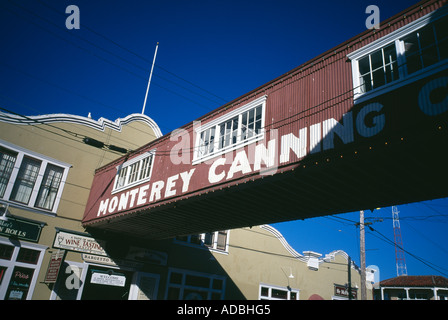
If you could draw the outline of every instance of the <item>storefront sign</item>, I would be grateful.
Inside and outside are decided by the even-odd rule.
[[[41,232],[42,228],[42,224],[37,223],[19,219],[10,217],[5,221],[0,219],[0,235],[5,235],[3,236],[11,237],[34,242],[38,242]]]
[[[66,232],[62,231],[58,231],[56,234],[53,246],[56,248],[59,248],[68,250],[88,253],[103,256],[108,256],[104,249],[105,242],[95,239],[91,237]]]
[[[336,285],[334,287],[334,295],[337,296],[348,298],[349,298],[349,291],[347,287],[346,286]],[[356,288],[352,288],[351,292],[352,298],[352,299],[356,300],[357,298],[357,293]]]
[[[65,250],[56,250],[58,251],[52,253],[48,267],[46,275],[44,281],[44,283],[56,283],[57,278],[65,255]]]
[[[144,264],[141,262],[127,260],[114,258],[114,259],[104,256],[99,256],[88,254],[82,254],[82,258],[85,262],[105,265],[117,267],[124,267],[134,269],[139,269],[143,268]]]
[[[118,274],[109,274],[98,272],[94,272],[91,277],[91,283],[105,285],[124,287],[126,282],[126,278],[124,275]]]

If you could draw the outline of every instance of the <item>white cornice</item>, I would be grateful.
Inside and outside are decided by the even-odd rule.
[[[74,123],[86,126],[100,131],[104,131],[106,127],[121,132],[122,126],[130,123],[134,121],[141,121],[147,124],[154,132],[157,138],[162,136],[161,130],[154,120],[143,114],[136,114],[138,113],[131,114],[123,118],[119,118],[114,121],[109,120],[101,117],[97,120],[88,117],[66,114],[53,114],[33,116],[24,116],[0,112],[0,121],[8,123],[23,125],[32,125],[54,123],[59,122]]]
[[[319,264],[325,262],[329,262],[334,260],[336,256],[340,255],[348,261],[349,256],[345,251],[341,250],[335,250],[327,254],[326,254],[324,258],[320,258],[319,254],[312,252],[312,254],[302,255],[292,248],[280,232],[273,227],[269,225],[260,225],[259,227],[273,234],[281,243],[285,248],[291,255],[299,260],[304,262],[308,262],[311,256],[315,257],[319,256],[318,260]],[[356,268],[356,266],[352,261],[352,267]],[[306,251],[303,253],[311,253],[311,251]]]

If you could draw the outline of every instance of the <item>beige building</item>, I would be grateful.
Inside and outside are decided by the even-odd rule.
[[[95,120],[88,117],[59,114],[26,117],[12,114],[0,113],[0,265],[0,299],[49,299],[54,285],[58,260],[56,255],[58,249],[53,247],[57,230],[65,230],[72,234],[84,231],[81,222],[92,181],[95,169],[123,155],[126,150],[132,150],[161,136],[160,130],[155,122],[145,115],[133,114],[115,121],[104,119]],[[82,262],[80,254],[69,251],[59,251],[66,260]],[[49,270],[52,253],[54,259]]]
[[[277,230],[267,225],[188,236],[156,241],[143,241],[138,238],[109,237],[107,233],[91,235],[82,227],[81,222],[95,170],[112,161],[128,150],[132,150],[161,136],[158,126],[148,117],[137,113],[115,121],[61,114],[27,117],[2,113],[0,117],[0,199],[1,203],[0,238],[0,299],[31,299],[36,300],[59,299],[261,299],[284,299],[297,300],[320,299],[348,299],[348,284],[351,283],[353,299],[360,299],[360,273],[344,251],[334,251],[324,256],[310,251],[300,254],[292,248]]]

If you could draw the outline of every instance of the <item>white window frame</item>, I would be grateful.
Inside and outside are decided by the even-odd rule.
[[[353,95],[355,104],[359,103],[393,90],[397,88],[427,77],[448,67],[448,59],[442,60],[428,67],[425,67],[409,75],[407,71],[404,53],[405,53],[404,42],[401,40],[406,36],[430,24],[434,23],[439,19],[448,15],[448,8],[444,8],[426,15],[387,35],[347,55],[348,59],[351,60],[353,87]],[[360,74],[358,66],[358,61],[378,50],[386,47],[393,43],[395,44],[399,74],[398,80],[394,80],[379,87],[366,92],[361,92],[361,87]]]
[[[223,116],[213,120],[195,129],[195,146],[192,164],[194,165],[205,161],[255,142],[262,140],[264,138],[265,130],[265,113],[267,96],[265,95],[255,100],[250,102],[245,105],[230,112]],[[260,106],[261,106],[261,128],[258,134],[244,140],[242,140],[242,120],[243,114]],[[232,143],[229,145],[219,150],[219,144],[221,139],[220,130],[220,125],[221,125],[236,117],[238,117],[237,139],[236,143]],[[214,128],[214,139],[213,152],[201,155],[201,133],[213,128]]]
[[[209,250],[217,253],[221,253],[228,254],[230,231],[231,230],[224,230],[220,231],[211,232],[213,235],[213,241],[211,245],[209,245],[205,244],[205,240],[208,233],[203,233],[196,235],[190,235],[186,236],[188,240],[179,240],[175,238],[174,237],[174,242],[177,244],[183,245],[191,247]],[[219,249],[218,246],[218,238],[219,232],[226,232],[226,240],[225,249]],[[193,236],[197,236],[200,243],[198,244],[191,242],[191,240]]]
[[[48,248],[49,247],[18,240],[13,240],[12,242],[9,238],[0,237],[0,243],[6,245],[14,247],[13,253],[11,259],[9,260],[0,259],[0,265],[6,267],[7,267],[2,283],[0,285],[0,300],[4,300],[8,289],[12,273],[15,267],[21,267],[30,269],[34,269],[33,276],[30,285],[26,300],[31,300],[34,292],[35,286],[37,282],[45,253]],[[40,252],[38,260],[36,264],[32,264],[21,262],[16,261],[20,248],[32,249]]]
[[[295,289],[288,287],[277,286],[264,283],[260,283],[259,288],[259,300],[284,300],[286,299],[280,299],[273,297],[272,296],[272,290],[281,290],[287,292],[287,294],[288,298],[286,300],[291,300],[291,292],[297,293],[296,294],[296,299],[294,299],[299,301],[300,297],[299,295],[300,291],[299,289]],[[268,288],[268,296],[262,296],[262,288]]]
[[[119,192],[143,183],[148,182],[151,180],[155,155],[155,150],[151,150],[140,155],[132,159],[127,161],[120,165],[116,167],[117,171],[115,176],[112,194]],[[148,176],[142,179],[136,178],[138,179],[129,183],[129,178],[131,174],[129,169],[133,165],[137,163],[143,163],[144,159],[148,158],[150,156],[150,161],[149,163],[150,167]],[[117,187],[117,183],[120,176],[122,172],[126,172],[125,181],[123,185]]]
[[[23,148],[2,140],[0,140],[0,146],[6,149],[13,151],[17,154],[13,169],[10,175],[4,195],[0,199],[8,203],[11,207],[29,208],[36,212],[56,214],[62,195],[69,170],[72,166],[72,165],[66,163],[49,157]],[[12,192],[22,164],[22,162],[25,157],[34,159],[40,162],[40,166],[38,174],[32,190],[31,195],[27,204],[11,200]],[[53,165],[62,168],[63,170],[62,176],[54,202],[51,210],[39,207],[36,206],[41,185],[42,185],[44,176],[48,165]]]

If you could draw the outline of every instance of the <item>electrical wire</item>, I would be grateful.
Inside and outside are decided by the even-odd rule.
[[[393,246],[396,246],[407,254],[411,256],[425,265],[434,270],[446,276],[448,276],[448,274],[442,271],[443,270],[448,270],[446,269],[441,267],[422,258],[414,254],[398,245],[394,242],[378,231],[369,226],[370,231],[376,232],[377,234],[381,236],[382,237],[375,236],[377,235],[373,233],[368,231],[368,233],[380,239]]]
[[[134,76],[147,81],[147,78],[133,72],[107,59],[102,57],[80,45],[69,40],[65,37],[62,37],[55,33],[29,20],[5,7],[3,7],[7,10],[35,25],[39,27],[43,30],[64,41],[84,51],[89,53],[102,60]],[[91,41],[73,33],[69,33],[71,36],[83,41],[92,46],[146,73],[148,68],[142,66],[111,51],[102,47]],[[67,30],[63,28],[59,25],[20,5],[15,2],[9,1],[11,3],[15,6],[25,11],[41,20],[66,33],[67,35]],[[171,80],[156,74],[154,76],[177,86],[191,93],[215,103],[219,103],[218,102],[202,94],[196,92]],[[154,82],[154,85],[159,87],[171,93],[181,97],[193,103],[210,111],[212,108],[204,105],[196,101],[158,84]],[[164,68],[160,67],[164,71],[204,91],[209,92],[197,85],[180,77]],[[84,27],[88,30],[104,38],[123,49],[124,47],[95,31],[91,28],[89,28],[83,24],[83,29]],[[62,15],[63,14],[53,8],[53,10]],[[126,51],[131,52],[127,48]],[[146,58],[145,62],[149,62]],[[51,8],[51,7],[47,5],[45,6]],[[224,99],[220,98],[221,100],[225,101]]]

